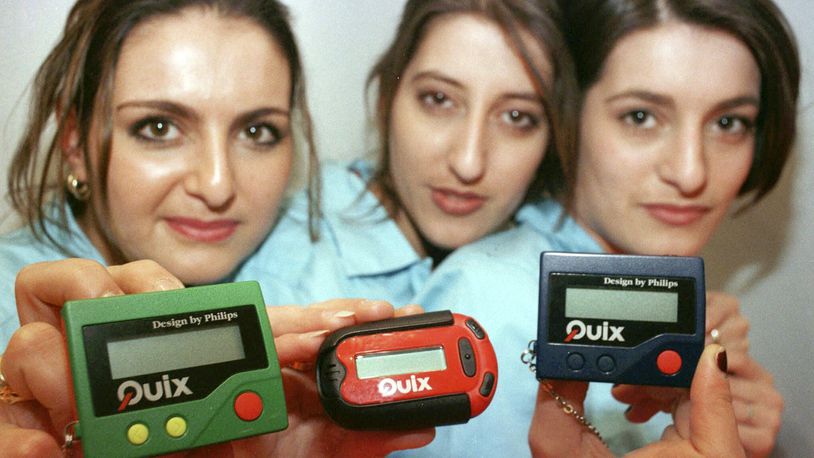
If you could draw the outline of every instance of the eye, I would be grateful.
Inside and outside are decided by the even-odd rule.
[[[656,126],[656,119],[654,115],[648,111],[644,110],[632,110],[622,115],[622,120],[627,124],[636,127],[648,129]]]
[[[254,124],[246,127],[239,135],[239,139],[248,141],[258,146],[265,147],[276,145],[281,139],[281,134],[279,129],[269,124]]]
[[[449,108],[453,106],[453,102],[444,92],[440,91],[428,91],[419,93],[419,99],[422,104],[431,108]]]
[[[735,135],[741,135],[753,129],[753,121],[744,117],[731,115],[726,115],[719,118],[715,121],[715,128],[724,132]]]
[[[180,136],[180,132],[173,122],[163,118],[147,118],[136,123],[131,130],[134,136],[142,140],[154,142],[163,142],[175,140]]]
[[[539,125],[540,122],[538,117],[530,113],[519,110],[510,110],[502,113],[501,117],[503,121],[513,127],[524,130],[533,128]]]

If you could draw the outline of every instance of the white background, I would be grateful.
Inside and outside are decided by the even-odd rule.
[[[751,343],[754,356],[776,376],[776,382],[786,399],[784,422],[775,456],[809,456],[814,447],[814,307],[814,159],[811,155],[814,150],[814,13],[810,0],[777,0],[791,22],[800,43],[803,67],[802,97],[799,112],[799,134],[796,150],[778,187],[756,208],[725,224],[704,254],[709,287],[728,291],[741,297],[744,312],[752,321]],[[295,20],[295,26],[304,55],[312,113],[316,126],[318,147],[323,157],[349,158],[367,153],[374,143],[366,140],[370,133],[363,100],[365,78],[375,58],[390,41],[404,1],[359,0],[336,2],[309,0],[289,0]],[[20,133],[27,107],[27,89],[37,67],[61,31],[71,0],[5,0],[0,22],[0,173],[0,192],[5,193],[5,169]],[[7,205],[0,203],[0,215],[9,214]],[[0,227],[8,227],[11,222],[0,217]]]

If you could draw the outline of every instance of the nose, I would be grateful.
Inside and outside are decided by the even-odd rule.
[[[659,166],[659,176],[666,182],[677,189],[684,196],[691,197],[702,192],[707,182],[707,169],[704,132],[702,127],[688,127],[683,127],[676,133],[671,147],[665,148],[665,154]]]
[[[472,112],[465,120],[461,137],[452,139],[453,144],[447,156],[448,165],[453,174],[463,183],[470,184],[478,181],[485,175],[487,158],[485,135],[486,127],[483,117]]]
[[[216,139],[212,139],[204,143],[196,155],[191,158],[190,170],[184,183],[187,192],[205,202],[209,208],[215,210],[224,208],[233,200],[235,193],[235,181],[228,148],[225,143]]]

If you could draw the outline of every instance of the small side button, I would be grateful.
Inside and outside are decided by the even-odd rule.
[[[494,374],[488,371],[485,375],[479,390],[480,395],[487,397],[490,395],[493,389],[495,380]]]
[[[465,325],[473,332],[477,339],[481,340],[485,338],[485,333],[478,323],[474,320],[470,318],[465,321]]]
[[[458,340],[459,354],[464,373],[469,377],[473,377],[476,373],[477,367],[473,350],[470,341],[463,337]]]

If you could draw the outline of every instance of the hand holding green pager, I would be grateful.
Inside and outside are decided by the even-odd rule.
[[[31,401],[0,405],[0,445],[11,454],[45,456],[61,454],[59,446],[64,440],[64,427],[72,420],[68,366],[63,337],[59,330],[58,313],[62,303],[70,300],[180,288],[182,284],[153,262],[141,262],[107,268],[84,260],[68,260],[29,266],[18,279],[17,290],[22,326],[9,344],[0,368],[8,384],[20,397]],[[320,408],[312,375],[284,368],[281,372],[290,425],[289,430],[194,450],[191,454],[244,452],[269,456],[288,454],[294,450],[303,451],[302,436],[323,437],[324,441],[309,441],[308,445],[314,453],[329,450],[343,454],[365,450],[372,454],[383,455],[392,450],[421,446],[432,440],[432,430],[413,433],[345,433],[330,421]],[[308,307],[275,307],[267,309],[281,366],[314,360],[318,348],[328,331],[359,322],[387,318],[394,315],[393,307],[386,303],[360,300],[336,300]],[[164,399],[166,384],[174,394],[179,386],[168,373],[167,380],[156,380],[149,390],[142,388],[142,400],[156,398],[159,386]],[[125,387],[123,397],[116,407],[133,408],[131,402],[138,394],[134,387]],[[408,308],[394,314],[415,313],[421,309]],[[188,382],[178,382],[192,392],[196,390]],[[229,399],[228,408],[234,410],[234,400]],[[152,433],[165,433],[152,426]],[[85,434],[87,430],[80,424],[80,433]],[[198,415],[191,415],[186,421],[197,419]],[[125,365],[124,370],[139,370]],[[129,392],[131,398],[124,402]]]

